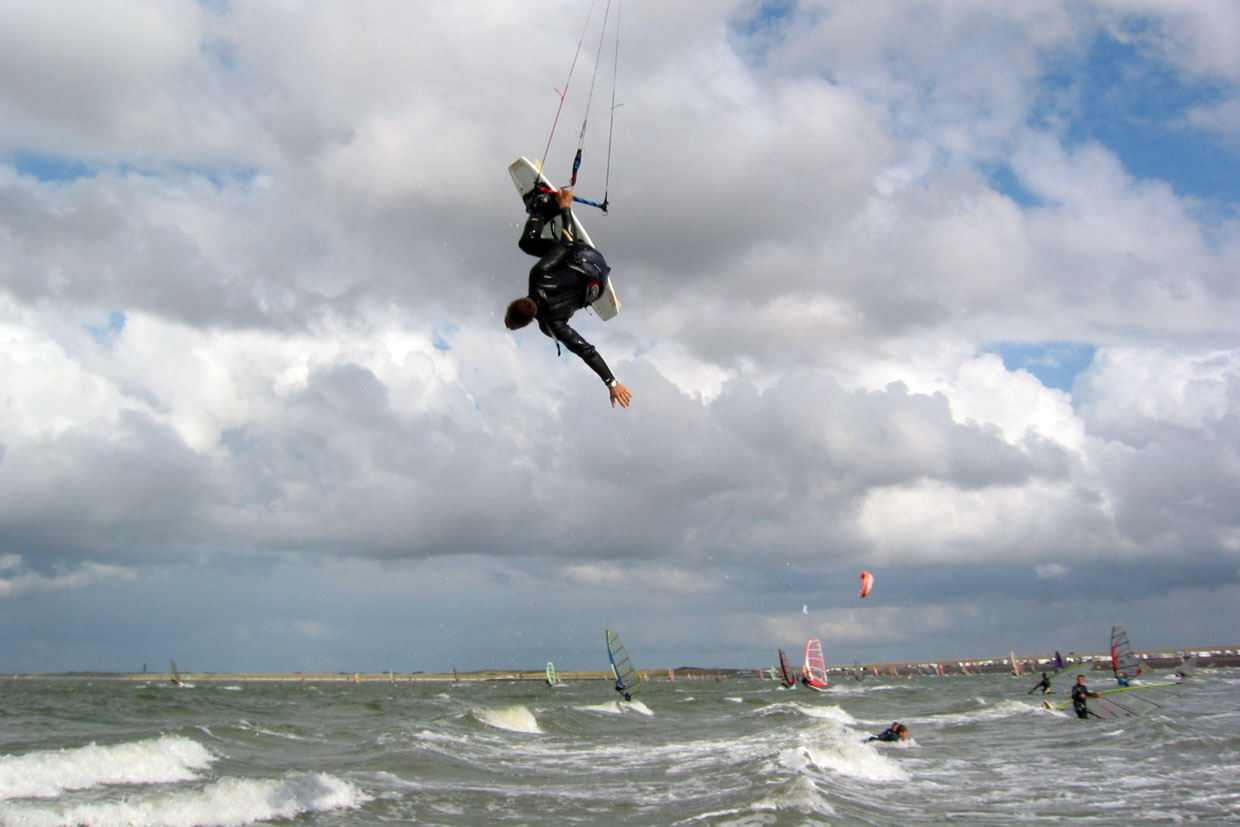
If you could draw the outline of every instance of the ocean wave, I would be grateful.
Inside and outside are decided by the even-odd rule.
[[[543,731],[539,726],[536,718],[529,708],[521,704],[515,704],[501,709],[492,709],[484,707],[474,707],[471,711],[472,716],[481,723],[493,727],[510,731],[541,735]]]
[[[0,800],[19,798],[54,798],[68,790],[81,790],[103,785],[140,785],[188,781],[197,777],[196,770],[206,769],[216,758],[207,749],[194,740],[178,736],[163,736],[155,739],[101,746],[95,744],[69,749],[39,751],[17,756],[0,756]]]
[[[859,741],[854,741],[846,736],[835,740],[823,741],[813,745],[803,744],[796,748],[783,750],[778,759],[785,768],[804,773],[812,768],[866,781],[908,781],[908,774],[892,760]]]
[[[371,799],[348,782],[328,774],[300,773],[277,779],[247,779],[225,778],[197,790],[162,790],[147,796],[126,796],[125,800],[97,802],[51,802],[43,804],[0,805],[0,823],[46,827],[76,825],[87,827],[109,827],[113,825],[154,826],[200,825],[207,827],[249,824],[277,819],[292,819],[302,814],[356,808]]]
[[[575,707],[578,711],[596,712],[610,714],[624,714],[629,711],[653,717],[653,711],[641,701],[635,700],[627,702],[613,701],[600,704],[580,706]]]

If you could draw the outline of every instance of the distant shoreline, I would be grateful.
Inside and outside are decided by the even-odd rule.
[[[182,681],[239,682],[395,682],[400,683],[435,682],[544,681],[544,670],[540,667],[526,670],[480,670],[467,673],[372,673],[350,672],[322,673],[181,673]],[[869,675],[884,677],[949,674],[1006,673],[1013,671],[1009,656],[985,658],[965,658],[903,662],[838,664],[827,667],[830,675],[853,675],[859,666]],[[1175,650],[1144,650],[1136,653],[1137,658],[1154,670],[1172,669],[1180,664],[1179,653],[1195,656],[1199,667],[1240,667],[1240,644],[1220,647],[1187,647]],[[150,672],[81,672],[7,674],[10,679],[96,679],[170,682],[171,673]],[[766,668],[710,668],[681,666],[671,670],[678,680],[737,678],[759,678]],[[1051,671],[1050,657],[1044,654],[1015,656],[1023,671],[1029,673]],[[1095,669],[1110,668],[1110,653],[1069,653],[1063,657],[1069,663],[1092,662]],[[611,673],[602,671],[559,671],[559,678],[564,681],[613,680]],[[667,667],[638,669],[644,676],[667,675]]]

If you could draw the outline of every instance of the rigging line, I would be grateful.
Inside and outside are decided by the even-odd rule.
[[[592,0],[578,45],[573,58],[563,91],[556,90],[560,100],[543,155],[539,162],[540,167],[544,164],[550,148],[554,134],[564,103],[580,52],[582,48],[594,7],[597,0]]]
[[[607,0],[604,13],[604,18],[600,31],[599,42],[589,91],[587,97],[583,120],[579,135],[577,150],[573,163],[570,181],[570,186],[575,186],[582,158],[590,110],[592,104],[598,72],[602,57],[602,49],[610,15],[611,0]]]
[[[605,214],[607,212],[610,171],[614,130],[614,117],[617,106],[615,100],[618,77],[618,60],[620,40],[620,17],[621,9],[619,0],[617,0],[617,12],[615,20],[615,41],[613,55],[613,72],[606,162],[605,171],[604,198],[600,207]]]

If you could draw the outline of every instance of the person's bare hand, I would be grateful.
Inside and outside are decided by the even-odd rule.
[[[562,188],[556,192],[556,197],[557,203],[560,209],[571,208],[574,191],[569,188]]]
[[[614,408],[618,402],[623,409],[629,407],[631,400],[631,394],[626,387],[618,383],[609,389],[612,407]]]

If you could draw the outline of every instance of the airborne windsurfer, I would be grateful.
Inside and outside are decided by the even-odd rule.
[[[1097,697],[1097,693],[1091,692],[1086,685],[1084,675],[1077,675],[1076,682],[1071,691],[1071,698],[1074,710],[1079,718],[1085,719],[1091,714],[1097,714],[1091,712],[1088,707],[1087,699],[1090,697]]]
[[[629,407],[631,397],[629,390],[617,381],[597,350],[567,323],[575,311],[587,306],[606,290],[610,268],[597,250],[583,242],[573,242],[542,237],[543,229],[558,214],[563,214],[564,226],[571,226],[572,190],[565,188],[555,191],[537,187],[525,198],[528,217],[519,242],[521,250],[540,259],[529,272],[528,295],[510,302],[505,317],[505,326],[511,330],[521,329],[536,319],[540,330],[583,360],[607,385],[612,406]]]

